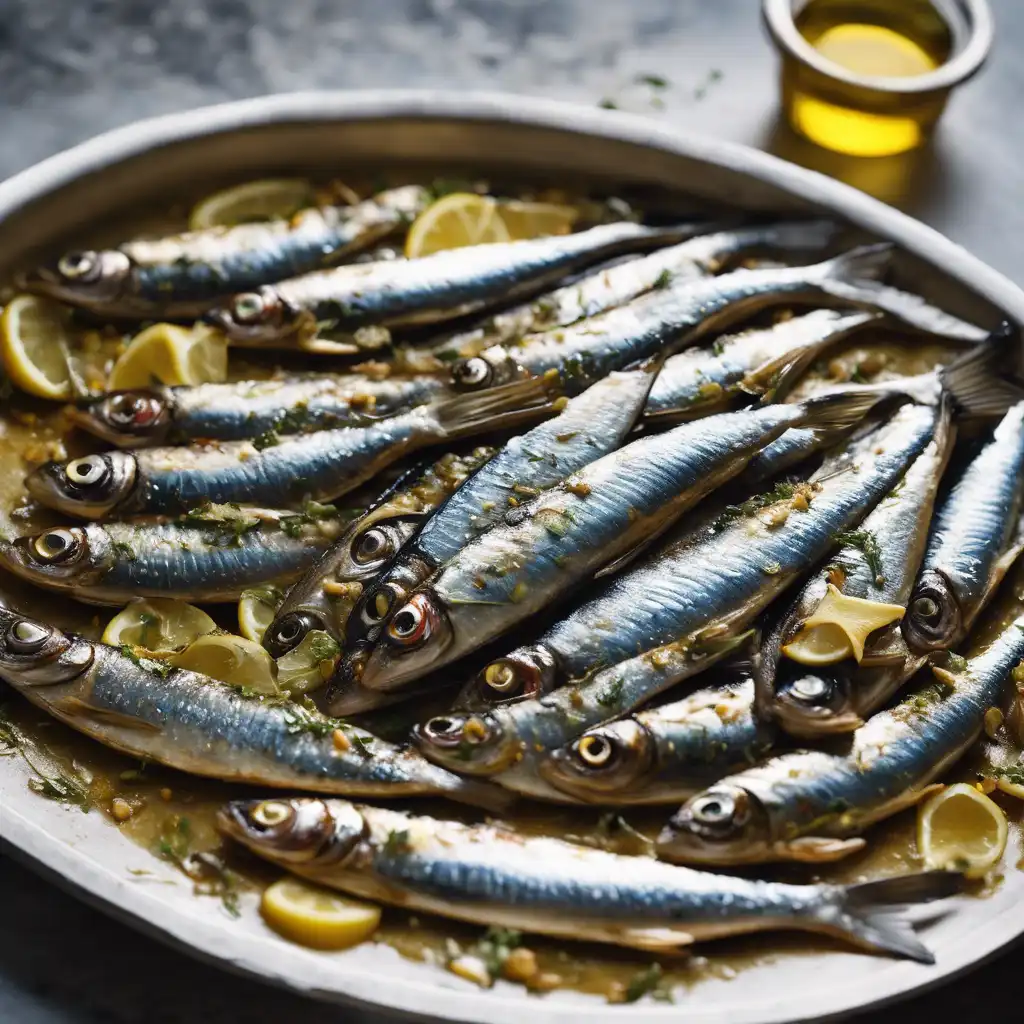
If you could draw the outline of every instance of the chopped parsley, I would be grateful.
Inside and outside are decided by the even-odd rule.
[[[882,577],[881,551],[876,537],[869,531],[863,530],[847,531],[837,534],[836,541],[841,546],[856,548],[860,550],[870,571],[876,580]]]
[[[655,963],[635,974],[626,986],[623,1001],[627,1003],[634,1003],[646,995],[650,995],[654,999],[666,1002],[673,1002],[673,997],[663,978],[663,971],[659,963]]]
[[[604,707],[610,708],[618,706],[621,700],[624,686],[624,677],[618,677],[596,696],[597,703]]]
[[[384,852],[390,856],[398,856],[411,852],[411,845],[409,839],[410,835],[408,830],[390,830],[384,844]]]

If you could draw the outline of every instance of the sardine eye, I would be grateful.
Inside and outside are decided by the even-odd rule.
[[[6,638],[7,646],[16,653],[27,654],[37,653],[44,647],[50,636],[50,630],[30,620],[17,620],[8,629]]]
[[[281,657],[297,647],[311,630],[323,627],[323,623],[316,621],[315,617],[307,613],[297,612],[289,612],[273,625],[264,638],[264,645],[272,656]]]
[[[97,253],[93,251],[77,251],[66,254],[58,261],[57,270],[65,279],[78,282],[92,279],[97,275],[100,268],[100,261]]]
[[[503,697],[507,697],[519,691],[521,685],[519,675],[514,664],[502,659],[489,664],[484,671],[484,680],[487,686]]]
[[[71,461],[65,468],[65,475],[69,483],[78,487],[90,487],[103,483],[111,471],[101,455],[92,455]]]
[[[354,543],[352,553],[353,561],[360,565],[382,561],[394,553],[395,547],[392,537],[389,531],[381,526],[365,531]]]
[[[575,744],[575,750],[583,764],[589,768],[601,768],[607,766],[614,754],[614,748],[612,742],[605,736],[598,734],[592,734],[581,737]]]
[[[492,369],[489,363],[481,357],[474,357],[456,364],[453,368],[452,373],[454,382],[457,386],[465,388],[478,388],[487,385],[491,379]]]
[[[422,643],[430,637],[433,623],[433,617],[428,598],[423,594],[417,594],[408,603],[398,610],[388,626],[387,633],[390,639],[402,646],[412,646]]]
[[[691,807],[691,812],[694,820],[701,824],[709,826],[718,826],[730,822],[734,817],[736,810],[735,801],[727,794],[712,794],[696,800]]]
[[[816,702],[828,696],[831,688],[826,680],[818,676],[811,675],[802,677],[793,682],[790,689],[794,696],[808,702]]]
[[[45,563],[59,563],[72,560],[79,552],[81,541],[80,537],[70,530],[66,529],[55,529],[38,536],[31,544],[33,554],[41,561]]]
[[[253,823],[264,828],[272,828],[285,822],[293,816],[293,811],[290,805],[283,801],[271,801],[260,802],[251,812],[250,817]]]
[[[464,718],[460,716],[438,716],[427,721],[419,729],[424,738],[440,747],[451,748],[463,745],[478,746],[489,739],[491,732],[486,722],[478,716],[471,716]]]
[[[913,615],[930,623],[936,621],[940,613],[940,608],[937,602],[929,597],[920,597],[913,602]]]
[[[267,308],[267,304],[263,296],[256,292],[241,293],[233,300],[232,307],[233,318],[240,323],[244,324],[257,322],[264,314]]]
[[[107,418],[114,426],[141,428],[151,425],[160,415],[161,406],[158,400],[152,396],[128,392],[111,397],[107,406]]]

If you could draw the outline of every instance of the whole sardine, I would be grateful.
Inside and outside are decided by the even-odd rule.
[[[311,630],[321,630],[330,634],[339,644],[343,643],[347,619],[362,590],[365,581],[374,577],[416,533],[434,510],[495,454],[495,448],[481,447],[466,455],[446,454],[439,460],[413,468],[388,487],[344,532],[291,589],[264,635],[263,644],[274,657],[280,657],[297,647]]]
[[[912,652],[923,653],[955,647],[964,639],[980,609],[1020,551],[1019,522],[1024,491],[1024,401],[1010,408],[994,432],[991,440],[970,463],[936,513],[918,580],[914,588],[902,626],[903,638]]]
[[[759,715],[775,719],[790,735],[809,737],[855,730],[921,668],[925,658],[908,650],[899,629],[925,548],[937,492],[956,437],[948,401],[940,416],[933,439],[896,486],[855,531],[839,535],[841,546],[821,571],[816,574],[770,630],[756,663]]]
[[[777,860],[822,861],[838,859],[866,846],[860,835],[869,826],[917,803],[934,789],[933,783],[979,738],[987,709],[1000,705],[1012,669],[1024,656],[1024,611],[1016,594],[1008,588],[1007,599],[992,613],[964,659],[947,658],[943,667],[933,667],[934,680],[923,681],[891,708],[878,713],[853,734],[841,752],[801,751],[780,754],[689,799],[663,830],[658,841],[658,855],[666,859],[721,865],[756,863]]]
[[[395,689],[478,648],[515,626],[596,572],[616,565],[645,547],[703,497],[741,471],[754,454],[790,428],[811,425],[829,428],[858,420],[875,401],[869,396],[834,395],[802,405],[775,405],[698,420],[659,435],[643,437],[591,463],[529,503],[507,513],[505,521],[466,546],[427,584],[422,585],[392,616],[365,665],[360,681],[371,688]]]
[[[589,730],[569,744],[550,753],[539,769],[543,778],[557,789],[587,803],[630,806],[680,802],[709,785],[760,760],[773,746],[776,730],[772,724],[759,718],[754,711],[754,681],[748,676],[738,681],[711,686],[679,700]]]
[[[677,242],[696,233],[693,224],[653,228],[622,221],[563,236],[474,246],[444,251],[420,258],[354,265],[307,274],[235,296],[231,302],[211,312],[211,319],[226,331],[230,341],[248,345],[272,345],[313,336],[325,324],[330,332],[348,333],[367,326],[390,326],[433,323],[468,314],[500,301],[506,301],[555,281],[567,274],[616,255],[647,250]]]
[[[327,266],[374,244],[379,239],[406,224],[430,203],[429,192],[420,186],[407,186],[383,192],[353,206],[307,208],[291,218],[229,227],[216,227],[157,239],[128,242],[109,250],[68,252],[52,267],[43,267],[22,277],[20,285],[28,290],[104,315],[139,318],[198,317],[223,297]]]
[[[372,585],[368,584],[349,623],[347,643],[349,647],[376,641],[395,610],[404,604],[410,593],[469,544],[503,519],[507,512],[550,488],[594,460],[620,448],[640,416],[657,371],[657,366],[647,366],[627,372],[613,373],[567,403],[558,416],[511,440],[488,466],[451,497]],[[358,676],[366,650],[351,651],[348,662],[332,691],[334,713],[349,713],[344,692]]]
[[[580,940],[603,942],[650,951],[670,952],[704,939],[774,929],[798,929],[838,936],[865,948],[928,963],[934,960],[905,919],[894,913],[892,906],[944,898],[962,890],[962,876],[952,872],[930,872],[850,886],[781,884],[712,874],[669,865],[644,857],[624,856],[551,838],[523,836],[499,825],[467,825],[336,800],[294,799],[232,802],[218,814],[219,829],[259,855],[306,878],[357,896],[467,921]]]
[[[713,232],[649,254],[586,273],[578,279],[533,300],[495,314],[469,328],[455,333],[430,345],[430,351],[440,359],[471,358],[490,346],[514,340],[526,334],[565,326],[623,304],[647,292],[716,273],[729,258],[756,251],[785,256],[820,252],[828,246],[837,231],[836,224],[826,221],[785,222]]]
[[[200,446],[139,449],[90,455],[66,463],[51,462],[37,468],[26,479],[26,487],[40,503],[83,518],[100,518],[113,512],[150,513],[184,512],[205,502],[261,504],[272,507],[287,507],[307,499],[330,500],[350,491],[402,457],[428,446],[524,423],[551,414],[548,384],[542,380],[517,383],[486,396],[459,396],[366,424],[277,439],[212,443]]]
[[[69,726],[117,750],[192,774],[288,789],[376,797],[432,794],[492,807],[504,802],[500,793],[432,766],[412,750],[396,748],[365,731],[286,700],[246,695],[227,684],[73,635],[5,608],[0,613],[0,676],[29,700]]]
[[[265,584],[285,585],[293,581],[326,551],[358,510],[336,510],[331,506],[317,506],[314,513],[286,513],[252,508],[207,506],[176,520],[156,518],[61,527],[10,542],[0,539],[0,566],[36,585],[65,592],[79,600],[93,604],[122,606],[134,597],[170,597],[193,602],[236,602],[245,589]]]
[[[323,374],[298,377],[121,391],[72,409],[71,418],[77,426],[119,447],[142,447],[168,443],[180,444],[198,440],[230,440],[253,439],[270,432],[292,434],[363,423],[370,419],[397,413],[450,395],[450,385],[440,376],[423,375],[378,379],[358,374]]]

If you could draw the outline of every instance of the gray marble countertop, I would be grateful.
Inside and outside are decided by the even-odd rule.
[[[1024,143],[1018,107],[1024,97],[1024,5],[1017,0],[991,0],[998,26],[996,51],[982,75],[955,97],[933,142],[920,152],[874,161],[832,156],[798,139],[777,119],[776,59],[759,25],[758,0],[165,0],[1,0],[0,34],[1,178],[82,139],[137,118],[228,99],[299,89],[423,86],[506,90],[594,104],[602,100],[700,132],[751,144],[845,180],[930,223],[1018,282],[1024,283]],[[300,1020],[305,1024],[371,1020],[370,1016],[316,1004],[201,965],[127,929],[51,886],[8,858],[0,856],[0,1020],[18,1024],[233,1022]],[[1019,1019],[1019,982],[1007,956],[938,991],[863,1018],[884,1024],[976,1019],[982,1006],[987,1016]],[[651,74],[668,80],[659,90],[637,80]]]

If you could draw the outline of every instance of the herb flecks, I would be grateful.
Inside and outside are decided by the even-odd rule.
[[[673,997],[671,991],[665,983],[661,966],[656,962],[635,974],[626,986],[621,998],[623,1003],[634,1003],[646,995],[650,995],[652,999],[665,1002],[673,1002]]]
[[[234,918],[240,917],[239,898],[240,876],[230,870],[218,854],[210,851],[192,851],[194,837],[190,820],[183,815],[171,815],[165,823],[157,840],[154,851],[159,858],[172,864],[194,883],[194,892],[198,895],[210,895],[219,897],[226,912]]]
[[[882,573],[881,550],[875,535],[868,530],[860,530],[843,532],[837,535],[836,540],[840,546],[857,548],[862,554],[869,570],[876,581],[885,582]]]

